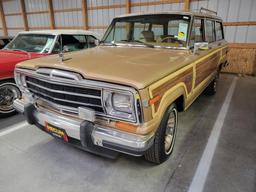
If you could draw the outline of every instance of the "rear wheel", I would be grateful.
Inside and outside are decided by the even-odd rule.
[[[0,117],[3,117],[10,116],[16,113],[15,109],[13,108],[13,104],[14,100],[21,97],[21,93],[19,89],[16,84],[11,81],[6,81],[4,82],[0,82]]]
[[[218,76],[217,74],[216,77],[214,79],[208,86],[205,90],[204,93],[207,95],[211,96],[216,94],[217,90]]]
[[[175,104],[172,104],[165,113],[160,125],[155,135],[154,143],[153,144],[149,150],[145,153],[145,159],[149,161],[157,164],[161,164],[163,162],[168,159],[171,154],[172,153],[175,142],[177,129],[177,125],[178,117],[177,108]]]

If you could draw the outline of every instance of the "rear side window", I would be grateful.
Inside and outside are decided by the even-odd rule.
[[[224,38],[224,36],[222,24],[221,22],[216,22],[215,25],[216,35],[216,39],[217,41],[225,39]]]
[[[202,42],[204,41],[203,36],[203,22],[204,20],[199,18],[195,18],[194,21],[191,34],[191,42],[190,40],[191,45],[192,45],[197,42]]]
[[[205,33],[206,41],[210,43],[215,41],[214,25],[214,21],[206,19],[205,22]]]

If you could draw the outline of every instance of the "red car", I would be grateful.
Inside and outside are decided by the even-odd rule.
[[[88,31],[78,30],[49,30],[46,31],[20,32],[4,49],[0,50],[0,116],[12,115],[16,112],[12,105],[14,100],[20,97],[21,93],[15,83],[14,78],[14,71],[16,64],[23,61],[53,54],[59,53],[62,44],[62,50],[69,51],[74,51],[94,47],[95,45],[95,40],[99,38],[96,34]]]

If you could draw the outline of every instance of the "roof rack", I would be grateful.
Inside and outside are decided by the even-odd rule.
[[[214,15],[217,15],[217,12],[212,10],[211,10],[201,7],[200,9],[200,13],[206,13]]]

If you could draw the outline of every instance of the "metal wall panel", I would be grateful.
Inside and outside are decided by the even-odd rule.
[[[20,1],[16,0],[9,0],[7,1],[3,1],[3,9],[5,14],[17,13],[21,12],[21,10]],[[9,16],[5,16],[6,24],[7,28],[23,28],[24,25],[23,20],[21,15],[13,15]],[[12,34],[16,32],[11,32]],[[9,29],[8,32],[9,34]]]
[[[32,27],[32,28],[35,27],[49,27],[50,29],[50,21],[48,13],[43,13],[45,14],[31,14],[27,15],[29,28]]]
[[[82,15],[81,11],[72,11],[70,12],[59,12],[54,14],[55,19],[55,23],[56,27],[68,27],[81,26],[82,28]]]
[[[77,8],[81,8],[81,4],[82,4],[81,0],[53,0],[53,8],[56,9],[68,9]]]
[[[29,14],[27,15],[28,23],[29,28],[38,27],[38,28],[43,27],[48,27],[50,26],[49,17],[48,13],[44,13],[40,14]],[[26,12],[31,12],[44,11],[48,11],[48,4],[47,0],[25,0]]]
[[[10,30],[9,28],[8,32],[8,36],[16,36],[17,34],[18,33],[22,30]]]
[[[256,21],[256,0],[199,0],[190,2],[190,10],[198,10],[203,7],[217,11],[219,16],[223,18],[224,21],[234,22],[239,21]],[[109,9],[98,9],[88,10],[88,22],[89,26],[103,26],[100,28],[90,30],[103,34],[106,28],[101,28],[110,24],[114,16],[125,14],[126,12],[125,8],[113,8]],[[230,42],[249,43],[256,43],[256,26],[229,26],[225,28],[226,39]],[[55,20],[55,25],[58,27],[69,27],[76,26],[83,27],[82,15],[82,11],[74,11],[70,10],[69,12],[54,12]],[[131,8],[131,13],[148,12],[179,11],[183,9],[183,3],[173,3],[175,4],[170,4],[142,6],[136,6]],[[28,14],[28,23],[29,27],[50,27],[49,18],[49,14],[45,13],[43,14]],[[53,0],[53,6],[54,10],[66,9],[81,8],[82,0]],[[46,11],[48,8],[47,0],[25,0],[26,7],[26,11],[30,12],[39,11]],[[87,7],[104,6],[109,6],[119,4],[124,5],[126,1],[124,0],[87,0]],[[5,14],[20,12],[20,0],[6,0],[2,2]],[[23,27],[22,15],[16,15],[14,16],[6,16],[7,27]],[[131,0],[131,3],[136,3],[151,2],[155,0]],[[13,34],[19,30],[9,30]],[[1,29],[0,33],[3,33]]]
[[[55,19],[55,23],[56,27],[70,27],[75,26],[82,27],[82,12],[80,11],[71,11],[73,10],[66,12],[55,12],[54,15]],[[81,0],[71,0],[73,1],[67,0],[53,0],[53,9],[55,10],[68,9],[72,9],[81,8],[82,2]]]
[[[256,21],[256,0],[201,0],[199,1],[195,1],[191,2],[190,6],[191,10],[198,10],[202,7],[217,11],[219,16],[223,19],[223,21],[231,22],[244,21]],[[256,39],[253,33],[255,34],[256,33],[255,28],[254,26],[226,26],[225,29],[225,36],[226,40],[230,42],[243,43],[256,43]]]
[[[28,12],[35,11],[47,11],[48,9],[48,4],[47,0],[25,0],[26,11]]]
[[[14,13],[20,12],[20,1],[18,0],[10,0],[6,1],[2,1],[3,7],[5,14]]]
[[[13,16],[7,16],[5,17],[7,28],[11,28],[15,27],[22,28],[24,27],[23,22],[23,20],[21,16],[16,16],[17,15]]]

